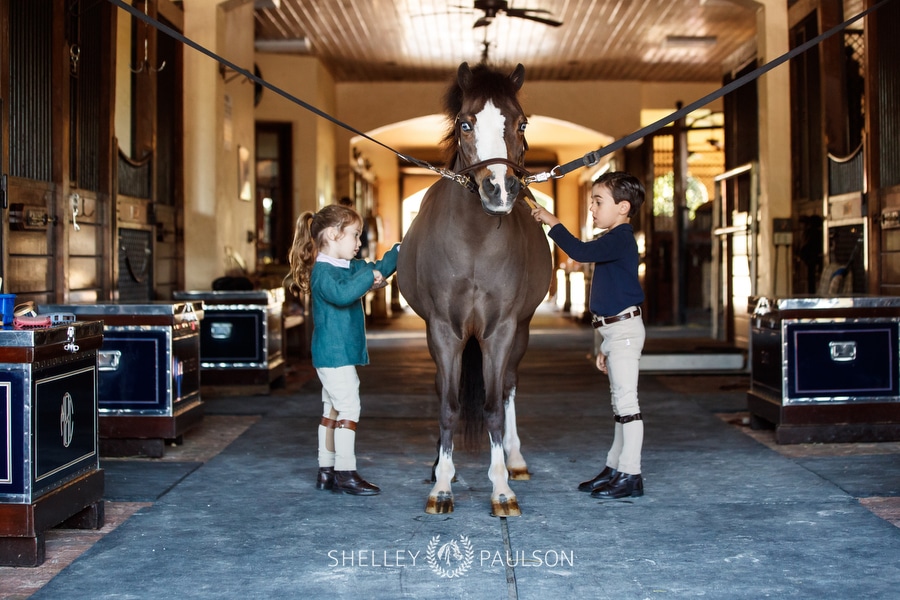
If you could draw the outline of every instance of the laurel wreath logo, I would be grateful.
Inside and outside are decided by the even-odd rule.
[[[440,544],[441,535],[437,535],[432,538],[427,547],[426,558],[431,570],[442,577],[451,578],[460,577],[469,569],[474,559],[474,550],[467,536],[460,535],[458,544],[456,539]]]

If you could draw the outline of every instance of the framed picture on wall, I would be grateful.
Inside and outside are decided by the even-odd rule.
[[[238,161],[239,159],[238,169],[239,199],[245,201],[252,201],[252,193],[250,177],[250,152],[248,148],[240,145],[238,147]]]

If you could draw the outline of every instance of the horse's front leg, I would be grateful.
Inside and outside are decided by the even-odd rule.
[[[459,390],[460,366],[459,356],[462,349],[447,343],[452,338],[447,331],[438,334],[439,326],[430,326],[428,331],[429,339],[429,346],[437,368],[436,379],[436,388],[440,402],[440,414],[439,418],[440,434],[437,462],[433,469],[434,484],[428,496],[425,510],[426,514],[444,514],[453,512],[454,506],[451,486],[455,475],[455,467],[452,459],[454,434],[460,417]]]
[[[505,459],[502,430],[504,423],[504,403],[501,398],[502,388],[502,378],[496,374],[502,371],[502,365],[498,364],[493,365],[485,352],[485,388],[486,392],[485,415],[491,451],[491,462],[489,470],[489,478],[493,485],[491,498],[492,516],[521,516],[521,511],[515,494],[508,484],[508,473]]]
[[[444,514],[453,512],[454,506],[451,486],[455,473],[455,469],[452,459],[452,430],[449,436],[449,446],[445,446],[443,426],[442,429],[438,460],[434,470],[434,484],[428,496],[425,510],[426,514]]]
[[[503,445],[506,455],[506,463],[510,479],[515,480],[530,480],[531,476],[524,458],[520,451],[521,445],[517,430],[515,404],[515,399],[516,391],[514,386],[508,394],[505,404],[505,422],[503,438]]]
[[[531,476],[528,470],[526,462],[521,452],[521,443],[518,435],[517,428],[515,401],[518,377],[518,367],[527,349],[529,336],[529,322],[525,321],[518,324],[510,358],[508,362],[504,378],[505,422],[503,444],[507,457],[507,466],[510,478],[514,480],[530,480]]]
[[[501,437],[499,431],[489,435],[491,451],[491,464],[489,470],[489,478],[493,485],[491,497],[492,516],[504,517],[513,516],[521,516],[521,511],[515,494],[508,484],[508,474],[505,463]]]

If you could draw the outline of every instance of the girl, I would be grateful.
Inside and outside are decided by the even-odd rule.
[[[365,320],[362,299],[368,291],[386,286],[386,278],[395,273],[399,247],[398,243],[376,264],[354,258],[359,248],[363,221],[351,207],[330,204],[315,214],[307,212],[298,217],[290,256],[292,291],[296,293],[310,292],[313,323],[311,351],[313,365],[322,384],[323,415],[318,430],[318,464],[317,489],[366,496],[380,494],[380,489],[362,478],[356,471],[355,432],[360,413],[359,381],[355,365],[366,365],[369,361],[366,345]]]

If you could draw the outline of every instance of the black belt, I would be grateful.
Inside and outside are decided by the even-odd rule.
[[[592,326],[596,328],[625,320],[642,315],[642,310],[640,305],[633,310],[622,314],[607,317],[593,316]]]

